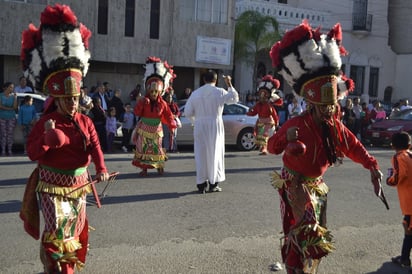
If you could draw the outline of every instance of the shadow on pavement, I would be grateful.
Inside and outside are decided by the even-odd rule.
[[[364,274],[389,274],[387,273],[394,274],[405,274],[412,273],[412,272],[411,268],[403,268],[394,264],[391,262],[386,262],[382,264],[382,266],[375,272],[369,272]]]

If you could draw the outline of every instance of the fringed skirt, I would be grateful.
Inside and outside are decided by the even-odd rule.
[[[328,187],[324,182],[322,177],[312,178],[301,176],[286,168],[282,168],[281,174],[274,172],[272,184],[279,192],[281,204],[280,204],[284,236],[282,243],[282,258],[289,273],[299,273],[299,271],[304,271],[304,273],[315,273],[320,259],[334,250],[331,233],[326,227],[326,210]]]
[[[135,144],[135,149],[134,158],[132,164],[143,169],[155,169],[164,168],[165,162],[167,159],[167,155],[166,155],[162,146],[163,133],[162,126],[160,119],[154,119],[142,118],[138,123],[136,127],[135,133],[132,137]]]
[[[269,118],[260,118],[257,120],[255,128],[256,144],[260,146],[266,146],[269,138],[272,136],[275,130],[275,125],[274,121],[272,117],[267,117]]]
[[[65,170],[59,170],[42,166],[39,169],[39,182],[36,189],[38,193],[45,224],[42,239],[41,257],[46,269],[61,270],[63,264],[72,267],[76,266],[79,270],[83,268],[86,258],[86,254],[88,246],[88,225],[86,215],[86,195],[92,191],[90,185],[85,186],[89,179],[86,168],[81,168],[69,171]]]

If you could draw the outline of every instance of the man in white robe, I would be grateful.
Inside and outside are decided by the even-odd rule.
[[[209,183],[209,192],[219,192],[223,190],[217,184],[225,180],[225,166],[224,162],[225,146],[224,126],[222,116],[224,105],[237,103],[239,99],[238,93],[232,85],[230,76],[223,77],[229,90],[222,88],[216,87],[217,77],[216,72],[209,70],[204,76],[204,85],[193,92],[187,101],[184,112],[185,116],[193,120],[194,126],[194,148],[196,168],[196,179],[197,187],[200,193],[205,193]]]

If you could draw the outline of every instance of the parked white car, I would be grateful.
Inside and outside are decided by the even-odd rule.
[[[237,103],[238,104],[224,105],[223,116],[222,115],[225,131],[225,145],[235,145],[240,150],[247,151],[255,149],[255,142],[254,129],[258,116],[247,116],[246,114],[249,108],[243,104]],[[192,121],[184,115],[184,104],[180,108],[181,115],[180,119],[183,126],[177,130],[177,145],[192,145],[194,142]]]

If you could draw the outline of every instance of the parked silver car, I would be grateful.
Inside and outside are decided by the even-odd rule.
[[[238,104],[226,105],[224,106],[223,115],[223,119],[225,131],[225,145],[235,145],[240,150],[247,151],[255,149],[255,142],[254,129],[258,116],[247,116],[246,114],[249,108],[243,104],[237,103]],[[180,119],[183,126],[177,130],[177,145],[191,145],[194,143],[192,122],[184,114],[184,105],[180,106],[181,115]]]

